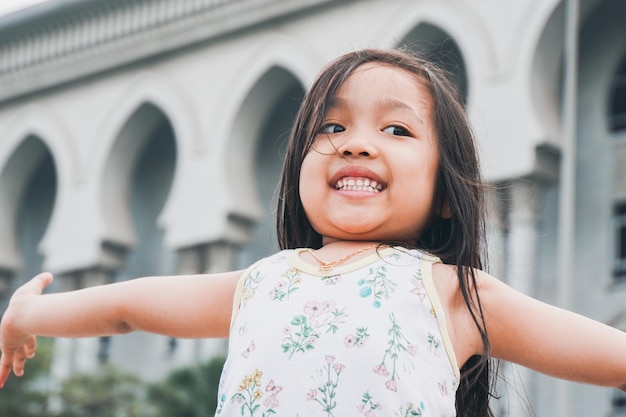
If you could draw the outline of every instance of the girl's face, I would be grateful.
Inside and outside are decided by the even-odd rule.
[[[378,63],[367,63],[356,68],[339,89],[330,106],[322,129],[302,163],[299,188],[302,203],[307,216],[314,229],[322,235],[323,245],[338,240],[400,241],[415,242],[432,216],[439,157],[436,135],[431,126],[431,98],[427,89],[416,75],[402,69]]]

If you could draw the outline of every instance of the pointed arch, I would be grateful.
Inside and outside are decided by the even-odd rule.
[[[38,136],[29,135],[18,144],[3,165],[0,171],[0,268],[5,270],[14,271],[20,269],[23,265],[19,249],[17,225],[20,219],[21,207],[24,203],[24,199],[35,176],[39,175],[40,167],[44,164],[52,164],[52,183],[56,184],[56,172],[49,148]],[[49,170],[45,171],[50,174]]]
[[[447,48],[461,58],[463,62],[456,62],[463,67],[464,79],[460,89],[472,90],[480,94],[482,85],[486,79],[493,75],[498,70],[498,60],[495,46],[489,34],[487,26],[471,7],[462,3],[453,7],[443,2],[428,2],[417,5],[410,0],[399,6],[388,22],[383,24],[380,33],[373,38],[380,39],[384,47],[397,47],[406,44],[410,47],[422,48],[437,44],[449,38]],[[473,102],[480,100],[473,92],[468,98],[468,104],[471,108]]]
[[[220,120],[213,120],[217,138],[216,154],[220,156],[218,163],[226,181],[230,181],[230,185],[226,190],[227,201],[224,207],[230,216],[253,221],[262,216],[262,209],[257,190],[254,171],[256,151],[261,133],[268,122],[268,118],[280,103],[297,97],[291,97],[295,92],[302,91],[310,83],[323,62],[323,58],[313,51],[303,47],[301,43],[277,35],[264,42],[246,61],[242,71],[235,74],[232,80],[226,83],[228,90],[222,93]]]
[[[150,71],[144,71],[138,74],[103,121],[99,137],[95,140],[96,148],[93,153],[94,157],[90,165],[94,167],[94,188],[96,192],[97,209],[101,214],[102,221],[98,245],[107,240],[123,246],[133,245],[135,237],[130,226],[131,218],[127,202],[123,198],[117,202],[108,200],[113,196],[121,197],[127,194],[131,169],[148,138],[151,129],[157,128],[159,124],[166,123],[170,125],[174,135],[176,150],[176,161],[173,181],[168,198],[159,217],[161,225],[167,229],[169,222],[160,220],[165,218],[185,176],[184,165],[179,162],[187,158],[201,146],[197,110],[179,86],[167,77]],[[116,164],[120,164],[121,170],[116,169]]]
[[[108,154],[100,182],[99,206],[103,217],[104,225],[103,243],[125,246],[132,246],[136,240],[130,207],[130,187],[134,169],[153,135],[164,129],[168,130],[172,129],[169,119],[160,109],[151,103],[146,102],[141,104],[130,116],[117,135]]]
[[[27,186],[27,182],[33,175],[44,158],[52,158],[56,179],[55,199],[50,220],[39,244],[39,250],[45,257],[49,251],[47,242],[50,235],[62,217],[60,212],[69,191],[80,180],[82,172],[77,149],[71,133],[61,118],[50,109],[39,105],[30,105],[18,111],[16,116],[2,135],[3,139],[0,143],[0,204],[2,208],[0,212],[0,268],[15,269],[20,266],[20,257],[17,250],[15,229],[16,213]]]

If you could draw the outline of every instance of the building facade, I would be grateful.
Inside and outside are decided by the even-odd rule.
[[[0,301],[5,304],[12,289],[42,269],[56,273],[53,292],[148,275],[211,272],[241,268],[276,250],[273,218],[274,193],[290,125],[303,94],[322,65],[345,51],[366,47],[407,47],[432,53],[454,74],[476,131],[485,178],[496,187],[490,193],[490,271],[524,293],[626,330],[626,67],[626,3],[620,0],[358,0],[53,0],[0,19]],[[140,333],[111,338],[56,341],[53,376],[58,379],[108,360],[155,381],[174,369],[225,351],[225,340],[178,340]],[[501,416],[618,416],[625,401],[612,389],[560,382],[517,367],[503,365],[505,398],[498,407]]]

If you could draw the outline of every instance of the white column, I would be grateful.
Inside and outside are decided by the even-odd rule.
[[[93,337],[91,338],[81,338],[77,339],[57,338],[55,342],[51,374],[53,381],[60,381],[77,372],[91,372],[96,370],[99,366],[98,355],[100,344],[100,337]],[[61,285],[60,291],[70,291],[97,285],[104,284],[110,282],[111,274],[105,271],[98,269],[89,270],[74,272],[70,274],[62,275],[57,278]]]
[[[535,291],[534,278],[536,274],[536,262],[537,252],[539,204],[541,200],[543,188],[540,182],[527,179],[519,179],[511,183],[507,195],[508,214],[507,219],[508,232],[507,247],[507,261],[505,271],[505,280],[510,286],[527,295],[534,296]],[[533,414],[531,409],[532,387],[534,376],[532,372],[526,368],[514,364],[506,363],[503,368],[507,401],[502,410],[504,415],[510,417],[526,417]]]
[[[196,246],[179,251],[178,273],[182,274],[215,273],[229,271],[233,269],[237,252],[237,247],[227,242],[215,242],[210,244]],[[189,364],[191,358],[192,362],[206,361],[215,356],[225,354],[227,349],[227,339],[207,339],[189,340],[179,339],[177,347],[177,355],[181,361]]]

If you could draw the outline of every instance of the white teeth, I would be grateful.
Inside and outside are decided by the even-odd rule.
[[[375,181],[368,178],[362,177],[349,177],[338,180],[335,186],[336,189],[342,191],[364,191],[374,193],[379,193],[382,189],[382,185],[380,185]]]

